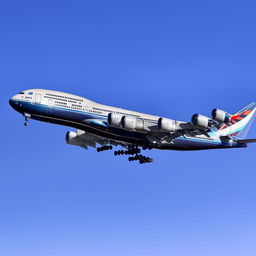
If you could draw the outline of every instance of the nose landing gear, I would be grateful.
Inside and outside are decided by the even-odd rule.
[[[30,120],[31,116],[30,114],[26,113],[24,113],[25,121],[24,125],[27,126],[29,125],[28,121]]]

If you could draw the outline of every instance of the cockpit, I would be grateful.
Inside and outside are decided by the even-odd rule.
[[[12,97],[10,98],[9,103],[12,107],[16,109],[16,110],[21,108],[24,104],[24,102],[33,102],[34,100],[33,91],[29,90],[25,90],[27,91],[21,91]]]

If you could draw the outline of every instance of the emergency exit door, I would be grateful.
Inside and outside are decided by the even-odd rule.
[[[37,93],[35,95],[35,102],[36,104],[40,104],[41,102],[41,94]]]

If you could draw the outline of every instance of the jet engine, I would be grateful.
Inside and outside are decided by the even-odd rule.
[[[132,116],[123,116],[121,121],[122,127],[123,128],[129,130],[143,130],[144,126],[144,124],[143,120],[137,118]]]
[[[167,119],[163,118],[159,118],[158,123],[158,128],[163,131],[168,132],[176,132],[177,130],[177,125],[175,120]]]
[[[230,114],[229,114],[222,110],[217,109],[213,109],[212,113],[212,117],[213,119],[221,122],[225,122],[225,123],[230,121]]]
[[[194,114],[192,117],[191,122],[194,126],[198,126],[204,128],[208,128],[210,125],[210,121],[211,121],[208,117],[198,114]]]
[[[122,118],[123,116],[121,114],[113,113],[109,113],[108,116],[108,122],[109,126],[120,127]]]
[[[72,131],[68,131],[66,134],[66,143],[72,145],[79,145],[78,141],[76,140],[77,134],[77,133]]]

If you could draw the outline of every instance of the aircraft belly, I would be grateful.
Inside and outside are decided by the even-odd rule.
[[[211,147],[212,148],[219,147],[223,144],[219,141],[212,140],[208,140],[200,138],[195,138],[197,137],[192,138],[188,138],[178,137],[180,138],[176,138],[173,142],[175,145],[180,146],[190,147],[197,148],[207,148]]]
[[[184,137],[179,137],[174,139],[169,143],[162,143],[159,147],[159,149],[181,150],[199,150],[208,149],[219,148],[223,146],[221,142],[216,140],[209,140],[201,138],[191,137],[188,138]]]

